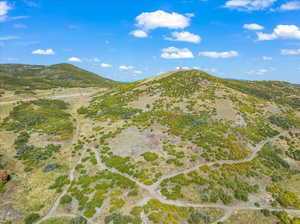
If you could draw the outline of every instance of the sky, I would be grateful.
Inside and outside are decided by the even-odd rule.
[[[220,77],[236,79],[259,80],[277,80],[300,83],[300,0],[122,0],[8,0],[4,1],[0,0],[0,63],[36,64],[47,65],[62,63],[70,63],[108,78],[121,81],[134,81],[143,79],[169,71],[180,69],[199,69]]]

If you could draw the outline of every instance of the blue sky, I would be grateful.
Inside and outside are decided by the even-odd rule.
[[[194,68],[203,70],[220,77],[256,80],[279,80],[300,83],[300,0],[123,0],[88,0],[84,1],[74,0],[0,0],[0,63],[18,63],[47,65],[59,63],[70,63],[114,80],[131,81],[147,78],[164,72],[177,69]]]

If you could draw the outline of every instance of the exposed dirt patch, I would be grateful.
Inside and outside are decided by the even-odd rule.
[[[235,213],[224,223],[227,224],[254,224],[252,223],[261,224],[273,224],[277,222],[278,220],[274,217],[266,217],[259,211],[240,211]]]
[[[216,99],[216,104],[217,116],[219,119],[232,120],[236,120],[237,116],[237,114],[233,106],[233,104],[231,100],[227,99]]]
[[[143,131],[139,131],[137,127],[129,127],[120,134],[111,140],[110,144],[112,151],[116,154],[120,156],[125,156],[123,157],[131,156],[135,157],[149,151],[154,152],[161,154],[163,153],[161,140],[167,138],[167,135],[157,131],[153,131],[153,132],[149,129]]]
[[[138,100],[134,101],[129,103],[128,106],[131,107],[139,109],[146,110],[147,108],[147,106],[149,106],[153,105],[156,100],[160,98],[159,97],[144,95],[140,95],[142,96],[139,96]]]

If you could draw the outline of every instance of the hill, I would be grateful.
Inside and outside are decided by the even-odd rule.
[[[12,64],[0,64],[0,87],[6,89],[10,90],[39,89],[46,89],[62,87],[70,88],[71,87],[99,87],[103,88],[112,87],[118,85],[119,83],[79,68],[73,65],[69,64],[60,64],[48,66],[34,65]]]
[[[183,223],[192,224],[223,223],[230,224],[259,223],[277,223],[294,224],[299,222],[300,206],[300,193],[298,187],[300,183],[300,134],[299,85],[282,82],[268,81],[258,82],[221,79],[197,70],[186,70],[173,72],[141,81],[120,85],[92,97],[87,95],[84,105],[73,100],[62,101],[42,100],[24,102],[14,107],[2,124],[0,135],[5,141],[0,145],[3,149],[3,167],[12,177],[11,181],[4,183],[2,187],[3,195],[0,199],[6,201],[1,208],[4,214],[16,214],[5,220],[17,223],[30,220],[36,224],[59,223],[152,223]]]

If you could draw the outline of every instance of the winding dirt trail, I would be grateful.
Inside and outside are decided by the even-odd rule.
[[[157,182],[153,184],[155,187],[155,188],[159,187],[160,183],[167,179],[174,177],[180,174],[186,174],[197,170],[202,166],[210,166],[227,164],[229,165],[243,163],[252,161],[257,155],[257,154],[267,142],[269,142],[278,139],[280,135],[281,136],[283,135],[285,136],[290,131],[284,131],[279,134],[273,137],[268,138],[264,140],[259,143],[254,147],[252,145],[248,145],[248,147],[251,151],[251,154],[246,157],[245,159],[239,160],[219,160],[215,162],[211,162],[203,163],[197,166],[191,167],[193,168],[186,169],[182,171],[178,171],[174,173],[166,175],[158,180]]]
[[[65,217],[63,216],[70,217],[75,217],[78,215],[72,214],[60,214],[56,212],[57,209],[60,203],[61,198],[68,192],[70,185],[66,186],[62,193],[58,196],[54,203],[49,211],[46,216],[45,216],[36,223],[39,224],[46,220],[50,218],[59,217]],[[75,169],[78,164],[80,164],[83,157],[84,156],[87,149],[87,147],[82,153],[80,157],[74,165],[71,170],[68,177],[71,183],[75,178]],[[77,117],[76,122],[76,130],[74,134],[73,135],[71,147],[72,147],[72,145],[77,143],[80,135],[80,121]],[[87,219],[88,222],[92,224],[94,223]]]
[[[221,160],[216,162],[212,162],[204,163],[200,165],[181,171],[176,172],[172,174],[166,175],[159,180],[155,183],[151,185],[146,185],[142,183],[133,177],[125,173],[123,173],[113,168],[110,168],[101,162],[100,158],[100,154],[96,148],[92,147],[90,148],[96,153],[97,164],[100,170],[108,170],[111,172],[116,173],[125,177],[129,179],[135,183],[141,188],[149,192],[150,196],[146,198],[139,202],[139,205],[143,205],[147,203],[150,199],[156,199],[165,204],[183,207],[206,208],[215,208],[224,210],[225,214],[219,219],[212,223],[215,224],[228,220],[235,211],[246,210],[258,210],[267,209],[271,211],[287,211],[285,212],[300,214],[300,210],[294,209],[277,208],[269,207],[241,206],[232,206],[220,204],[208,203],[193,203],[177,200],[170,200],[161,195],[160,191],[158,189],[162,181],[180,174],[186,174],[192,171],[198,170],[202,165],[212,166],[218,164],[220,165],[225,164],[236,164],[250,161],[254,159],[257,155],[257,154],[263,147],[267,142],[273,141],[279,138],[279,136],[286,135],[290,130],[288,131],[284,131],[274,137],[268,138],[263,141],[259,143],[254,147],[252,146],[248,146],[251,150],[251,154],[246,158],[242,160]],[[41,222],[53,217],[60,217],[65,216],[74,217],[78,215],[70,214],[60,214],[55,212],[59,204],[60,200],[63,195],[67,193],[69,186],[67,186],[57,199],[48,214],[41,219],[37,224],[40,224]],[[74,180],[75,172],[75,168],[77,164],[80,164],[82,157],[85,152],[83,152],[79,160],[75,164],[69,175],[70,181]],[[77,124],[76,133],[72,141],[77,142],[79,136],[80,130],[80,123],[77,119]],[[93,224],[96,215],[91,219],[87,219],[88,223]],[[101,209],[100,208],[97,212],[98,215],[100,213]]]
[[[99,166],[101,166],[101,169],[106,169],[112,172],[116,173],[125,177],[136,183],[139,187],[149,192],[151,196],[142,201],[142,204],[146,204],[150,200],[153,198],[158,200],[163,203],[176,206],[183,207],[206,208],[216,208],[224,210],[225,214],[224,216],[214,222],[214,224],[228,220],[235,211],[244,210],[258,210],[267,209],[271,211],[283,211],[300,214],[300,210],[296,209],[276,208],[271,207],[241,206],[230,206],[221,204],[205,203],[193,203],[176,200],[170,200],[163,197],[157,189],[162,181],[169,178],[176,176],[180,174],[186,174],[192,171],[198,170],[201,166],[205,165],[212,166],[218,164],[220,165],[225,164],[236,164],[241,163],[248,162],[252,160],[256,157],[258,152],[262,149],[265,144],[275,140],[282,136],[286,135],[290,131],[284,131],[277,135],[266,139],[257,144],[255,147],[249,146],[252,152],[248,157],[242,160],[222,160],[215,162],[211,162],[202,164],[198,166],[171,174],[163,177],[159,181],[152,185],[146,185],[140,182],[131,176],[127,174],[121,172],[113,168],[106,167],[100,160],[100,155],[96,148],[91,148],[96,154],[98,158],[97,161]]]

